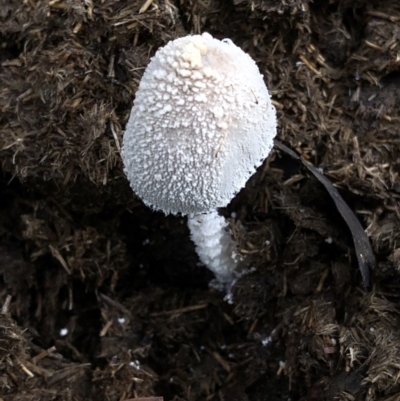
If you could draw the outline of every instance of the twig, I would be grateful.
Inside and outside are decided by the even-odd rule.
[[[11,295],[7,295],[6,299],[3,305],[1,310],[1,314],[7,314],[12,297]]]
[[[118,309],[129,317],[131,316],[131,315],[130,311],[121,304],[114,300],[104,294],[101,293],[99,294],[102,299],[112,306]]]
[[[194,305],[176,309],[174,310],[158,312],[153,313],[149,316],[153,317],[164,316],[169,316],[184,313],[190,312],[198,310],[205,309],[208,305],[208,303],[206,303],[202,304]]]
[[[213,356],[216,360],[223,368],[227,373],[229,373],[231,372],[231,368],[228,362],[222,358],[222,356],[217,352],[213,352],[212,354]]]
[[[99,335],[100,337],[104,337],[107,333],[113,322],[112,320],[109,320],[104,326],[100,332]]]
[[[56,347],[54,346],[53,346],[49,348],[48,349],[41,352],[32,358],[32,363],[36,364],[38,361],[46,357],[52,353],[56,351]]]
[[[54,257],[58,260],[69,276],[71,273],[67,263],[58,250],[51,245],[49,245],[49,248],[52,255]]]
[[[126,399],[123,401],[163,401],[163,397],[160,397],[157,396],[153,397],[146,397],[134,398]]]
[[[34,378],[34,375],[22,362],[18,361],[20,367],[28,376],[32,378],[33,376]]]

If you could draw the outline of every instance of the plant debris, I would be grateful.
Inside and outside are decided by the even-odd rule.
[[[367,235],[354,214],[342,198],[337,190],[327,178],[320,171],[307,161],[303,160],[294,152],[283,144],[276,140],[273,142],[277,148],[294,158],[296,160],[301,161],[326,189],[331,197],[340,213],[346,222],[352,234],[355,247],[355,250],[363,280],[363,284],[366,289],[369,285],[369,279],[370,271],[375,265],[375,258]]]

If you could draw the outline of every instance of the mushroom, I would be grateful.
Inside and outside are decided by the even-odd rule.
[[[228,287],[240,273],[241,265],[234,240],[230,236],[225,219],[218,215],[217,209],[226,206],[268,156],[276,133],[276,114],[262,75],[252,58],[228,39],[218,40],[207,33],[176,39],[157,51],[147,67],[139,86],[123,139],[122,155],[125,172],[135,193],[151,208],[161,210],[165,213],[187,215],[191,236],[201,261],[214,272],[218,283]]]

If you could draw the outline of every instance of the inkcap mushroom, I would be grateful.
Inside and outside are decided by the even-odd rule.
[[[218,283],[228,287],[240,273],[240,260],[236,251],[236,245],[230,235],[224,218],[218,215],[217,208],[226,206],[270,153],[276,133],[276,114],[263,78],[255,62],[229,39],[217,40],[207,33],[176,39],[157,51],[147,67],[139,86],[123,139],[122,156],[125,172],[135,193],[151,208],[161,210],[165,213],[187,215],[192,238],[201,261],[215,273]]]

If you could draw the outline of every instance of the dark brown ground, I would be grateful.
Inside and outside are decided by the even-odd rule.
[[[266,401],[395,401],[400,399],[400,9],[399,0],[228,0],[153,0],[146,11],[140,10],[145,0],[0,0],[0,307],[0,400],[5,401],[119,401],[138,396],[162,395],[165,400]],[[183,218],[162,216],[147,209],[133,196],[123,175],[119,151],[123,131],[142,72],[156,49],[177,36],[208,31],[218,38],[228,37],[256,59],[272,93],[279,117],[279,140],[323,170],[358,217],[370,237],[377,263],[368,292],[363,288],[350,232],[323,186],[307,170],[288,156],[276,151],[224,213],[237,213],[231,223],[242,251],[257,271],[243,278],[234,286],[231,305],[223,300],[223,295],[207,288],[212,275],[200,267]]]

